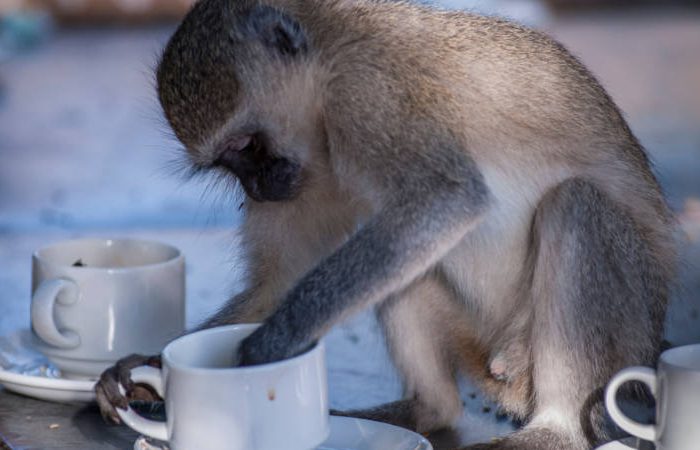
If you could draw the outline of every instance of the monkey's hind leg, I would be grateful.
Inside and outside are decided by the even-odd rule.
[[[582,179],[571,179],[550,190],[538,207],[534,223],[532,293],[534,312],[531,333],[533,368],[534,409],[532,419],[524,429],[493,443],[474,446],[470,450],[584,450],[609,439],[609,430],[602,403],[602,390],[612,375],[627,365],[652,365],[658,353],[669,283],[654,256],[653,240],[641,232],[639,226],[628,213],[594,185]]]
[[[370,409],[344,412],[338,414],[381,421],[423,432],[449,427],[463,410],[454,374],[454,365],[450,360],[450,344],[447,340],[459,314],[455,314],[456,307],[451,296],[438,279],[427,276],[416,281],[399,294],[385,301],[378,310],[378,316],[385,333],[390,353],[404,384],[404,399]]]

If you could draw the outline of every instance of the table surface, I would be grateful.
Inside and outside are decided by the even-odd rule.
[[[96,404],[62,404],[45,402],[16,395],[0,390],[0,422],[2,426],[0,436],[0,450],[30,450],[35,449],[58,450],[66,449],[83,450],[131,450],[139,434],[124,426],[108,425],[102,421]],[[436,450],[452,450],[463,444],[489,440],[493,436],[489,431],[493,431],[493,425],[487,425],[485,430],[473,428],[469,439],[464,436],[465,430],[446,430],[427,436]],[[654,450],[654,446],[650,443],[630,438],[623,440],[630,450]],[[503,419],[495,419],[504,424],[503,430],[510,429]],[[469,419],[465,416],[459,425]],[[487,421],[491,422],[494,418],[488,416]]]
[[[167,169],[172,145],[160,133],[152,90],[150,67],[172,27],[155,28],[62,30],[36,51],[3,63],[0,79],[0,227],[0,334],[27,327],[31,252],[42,245],[75,236],[118,236],[158,239],[180,247],[188,260],[187,315],[190,326],[200,321],[232,293],[240,289],[240,277],[235,258],[237,217],[230,198],[202,195],[203,185],[184,183]],[[700,70],[700,15],[691,12],[676,14],[635,14],[557,18],[541,24],[574,51],[599,77],[626,114],[634,131],[647,147],[686,235],[683,247],[684,266],[679,289],[669,315],[667,337],[674,345],[700,341],[699,313],[700,309],[700,201],[700,127],[700,90],[696,89]],[[129,449],[137,435],[126,428],[104,425],[93,405],[60,405],[22,397],[0,390],[0,437],[7,449]],[[400,398],[401,388],[371,314],[365,312],[335,328],[327,338],[330,404],[338,409],[367,407]],[[514,425],[495,414],[495,409],[464,381],[465,413],[453,431],[432,437],[438,450],[491,438],[511,431]]]
[[[5,391],[0,388],[0,438],[9,449],[130,449],[138,435],[124,426],[107,425],[102,420],[95,404],[61,404],[32,399]],[[336,329],[325,338],[331,408],[339,409],[360,408],[394,400],[400,396],[401,388],[395,371],[388,362],[380,333],[372,317],[367,314],[361,314]],[[430,438],[437,450],[455,448],[460,444],[473,443],[486,440],[512,431],[515,427],[507,418],[497,415],[495,406],[481,397],[465,380],[462,385],[465,408],[465,412],[455,430],[438,433]]]

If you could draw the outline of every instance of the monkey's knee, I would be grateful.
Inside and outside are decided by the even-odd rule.
[[[655,258],[652,238],[645,234],[637,218],[622,205],[617,204],[604,190],[584,180],[576,179],[562,183],[547,194],[539,206],[534,228],[537,256],[533,272],[532,297],[534,301],[534,320],[532,328],[534,377],[535,417],[556,417],[593,442],[608,434],[607,425],[600,417],[601,408],[589,406],[589,400],[595,392],[603,388],[611,376],[623,366],[649,364],[653,360],[659,344],[668,289],[668,281]]]
[[[536,301],[536,314],[539,318],[532,331],[537,335],[543,327],[549,330],[550,339],[567,339],[581,355],[610,367],[623,362],[644,363],[659,345],[670,283],[656,258],[653,236],[645,234],[637,219],[597,186],[583,179],[573,179],[562,183],[550,191],[539,206],[535,227],[539,249],[533,280],[533,297]],[[559,326],[553,328],[546,323],[555,319]]]

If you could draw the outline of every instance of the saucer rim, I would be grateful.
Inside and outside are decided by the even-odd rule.
[[[10,371],[0,367],[0,384],[11,383],[30,387],[47,388],[55,390],[76,391],[87,392],[92,391],[97,380],[80,380],[61,378],[52,378],[33,375],[28,375]]]
[[[0,366],[0,385],[11,384],[35,388],[40,388],[63,391],[84,392],[93,391],[97,380],[85,379],[73,379],[61,377],[57,378],[37,375],[32,375],[15,372]],[[23,339],[27,334],[32,332],[29,328],[21,328],[8,333],[3,337],[8,337],[17,336],[21,346],[30,350],[38,350],[35,346]]]
[[[315,450],[342,450],[346,448],[345,446],[341,447],[330,447],[325,444],[331,437],[335,428],[347,426],[351,423],[359,422],[370,423],[374,426],[380,426],[389,429],[397,429],[406,434],[414,436],[417,444],[424,445],[424,450],[434,450],[432,443],[424,436],[414,431],[401,427],[377,421],[366,419],[351,417],[329,415],[328,427],[329,431],[328,435],[324,441],[312,449]],[[140,434],[133,444],[133,449],[137,450],[137,445],[142,439],[147,439],[144,435]],[[149,446],[155,450],[162,450],[169,447],[162,447]]]

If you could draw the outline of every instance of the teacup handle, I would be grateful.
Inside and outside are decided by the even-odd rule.
[[[63,349],[72,349],[80,346],[80,337],[76,332],[69,330],[59,331],[54,320],[54,305],[58,303],[64,305],[71,305],[77,301],[79,294],[79,289],[76,283],[70,280],[58,278],[43,281],[34,292],[31,303],[31,316],[32,326],[35,332],[42,340],[51,345]]]
[[[147,436],[163,441],[167,441],[168,437],[167,426],[166,422],[155,421],[147,419],[139,415],[128,406],[127,410],[116,408],[117,412],[126,425],[138,432]],[[133,382],[147,384],[154,388],[161,397],[164,397],[163,384],[161,374],[161,370],[153,367],[145,366],[135,368],[131,372],[131,377]],[[120,388],[122,395],[126,395],[121,384]]]
[[[605,398],[606,407],[613,420],[624,430],[633,435],[648,441],[654,442],[656,437],[656,426],[649,424],[641,424],[629,418],[622,412],[617,403],[616,398],[616,394],[620,386],[629,381],[639,381],[648,386],[653,396],[656,397],[656,392],[657,378],[654,370],[647,367],[630,367],[623,370],[616,374],[607,386]]]

